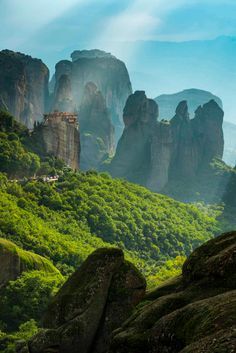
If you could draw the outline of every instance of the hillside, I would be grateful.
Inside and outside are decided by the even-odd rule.
[[[165,196],[152,193],[144,188],[121,180],[112,179],[107,173],[99,174],[95,172],[79,173],[68,172],[53,183],[47,183],[39,180],[20,183],[10,182],[2,175],[1,182],[1,197],[0,206],[1,218],[0,222],[2,235],[24,248],[51,259],[58,268],[69,267],[75,268],[90,252],[99,247],[109,244],[115,244],[125,250],[127,254],[140,267],[144,267],[143,260],[145,260],[146,268],[150,265],[158,266],[166,260],[181,255],[189,254],[194,248],[217,232],[217,224],[215,220],[213,211],[201,211],[196,206],[184,204],[173,200]]]
[[[1,162],[0,185],[0,234],[3,254],[9,259],[15,259],[11,263],[10,272],[15,276],[9,276],[1,288],[0,315],[0,330],[8,334],[9,346],[14,345],[14,340],[28,337],[37,330],[37,325],[51,297],[62,285],[66,277],[76,270],[91,253],[98,248],[115,246],[124,251],[125,257],[147,276],[148,286],[151,287],[174,275],[178,274],[186,256],[190,254],[193,249],[219,232],[219,225],[215,218],[219,212],[209,207],[181,203],[166,196],[150,192],[146,188],[118,179],[112,179],[107,173],[87,172],[74,172],[65,167],[64,163],[46,154],[40,144],[40,140],[34,140],[35,135],[30,133],[7,114],[2,112],[0,121],[1,133],[0,158]],[[56,178],[50,180],[50,175],[56,174]],[[0,342],[0,350],[6,352]]]

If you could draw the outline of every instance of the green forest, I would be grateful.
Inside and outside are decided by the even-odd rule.
[[[22,338],[26,338],[35,333],[40,323],[39,319],[42,315],[48,302],[65,280],[85,259],[91,252],[100,247],[118,247],[124,250],[126,258],[135,264],[146,276],[149,288],[179,273],[186,256],[190,254],[194,248],[220,232],[220,225],[216,218],[221,214],[221,209],[200,204],[185,204],[174,200],[166,196],[150,192],[143,187],[118,179],[112,179],[109,174],[92,171],[84,172],[74,172],[65,167],[63,163],[50,156],[38,155],[31,147],[31,138],[26,130],[7,114],[1,113],[0,163],[1,167],[0,180],[0,248],[15,255],[23,265],[23,273],[1,289],[0,318],[0,351],[7,353],[14,352],[14,341]],[[58,174],[58,180],[52,182],[46,181],[42,178],[46,171],[48,175]]]

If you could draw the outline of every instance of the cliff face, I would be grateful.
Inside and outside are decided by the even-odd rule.
[[[122,113],[127,97],[131,94],[132,90],[128,72],[124,63],[110,54],[100,51],[92,50],[90,51],[76,51],[71,54],[72,61],[65,60],[61,61],[56,65],[55,82],[55,92],[57,92],[57,88],[59,84],[60,77],[63,75],[67,75],[71,82],[72,94],[72,101],[70,111],[79,110],[82,102],[84,89],[88,82],[93,82],[101,93],[105,100],[108,110],[111,115],[112,122],[115,128],[116,141],[120,136],[123,128]],[[53,104],[52,110],[56,107]]]
[[[56,119],[52,118],[47,120],[42,126],[39,131],[42,137],[44,147],[46,152],[53,155],[58,158],[63,160],[69,167],[75,170],[79,170],[80,152],[80,137],[79,130],[76,123],[70,123],[66,120]]]
[[[173,94],[164,94],[157,97],[155,99],[159,107],[159,120],[164,119],[170,120],[174,114],[176,107],[180,101],[187,101],[190,118],[194,118],[196,109],[200,106],[212,100],[214,100],[222,109],[223,105],[220,98],[207,91],[202,90],[198,89],[187,89],[180,92]],[[224,121],[223,125],[224,141],[225,141],[224,148],[223,160],[231,166],[234,166],[236,161],[236,127],[234,124]]]
[[[79,113],[81,141],[81,168],[85,170],[92,169],[98,169],[101,162],[109,157],[114,151],[114,128],[111,122],[110,115],[106,106],[106,102],[101,93],[93,82],[88,82],[85,87]]]
[[[171,182],[194,182],[196,178],[205,173],[208,169],[213,158],[222,158],[224,144],[222,127],[223,119],[223,112],[216,102],[212,100],[197,109],[194,119],[190,119],[186,100],[181,102],[176,109],[176,115],[169,121],[157,121],[158,113],[158,109],[157,105],[154,101],[147,98],[144,92],[136,92],[128,98],[124,111],[124,117],[125,129],[117,147],[116,155],[111,163],[110,170],[113,176],[122,177],[126,178],[131,181],[145,185],[155,191],[163,191]]]
[[[117,146],[116,153],[111,163],[110,170],[113,176],[118,177],[125,178],[131,181],[145,185],[150,168],[151,158],[151,145],[153,133],[157,128],[157,124],[158,108],[154,100],[148,99],[147,98],[144,91],[136,91],[134,94],[129,96],[125,106],[123,116],[125,127]]]
[[[32,58],[26,55],[7,50],[0,51],[0,108],[9,110],[10,113],[19,121],[24,124],[29,128],[32,128],[35,121],[41,121],[48,102],[48,84],[49,72],[47,67],[41,60]]]

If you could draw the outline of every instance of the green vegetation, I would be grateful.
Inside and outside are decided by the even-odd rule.
[[[15,245],[14,243],[3,238],[0,238],[0,252],[4,251],[6,253],[7,250],[10,253],[15,254],[19,258],[21,263],[21,267],[28,270],[33,270],[35,269],[44,271],[46,273],[55,273],[59,275],[60,273],[52,263],[47,259],[41,256],[31,252],[27,251],[24,250]]]
[[[38,321],[50,298],[64,281],[60,273],[56,273],[54,266],[65,276],[70,275],[92,251],[100,247],[116,246],[124,250],[126,258],[133,263],[148,277],[151,286],[179,273],[183,258],[195,248],[218,232],[219,228],[216,217],[220,211],[209,208],[183,204],[165,196],[153,193],[142,187],[123,180],[113,179],[106,173],[88,172],[75,173],[65,168],[63,162],[40,151],[40,141],[34,141],[34,133],[30,136],[26,130],[5,113],[0,113],[0,128],[1,132],[0,151],[0,192],[0,238],[0,245],[18,254],[24,263],[39,263],[38,271],[25,272],[17,279],[8,283],[1,294],[0,313],[1,326],[0,350],[7,353],[14,352],[14,340],[21,333],[12,333],[18,329],[27,335],[35,331],[36,327],[32,319]],[[17,181],[9,180],[14,177],[18,179],[35,174],[38,176],[60,174],[59,180],[52,183],[26,178]],[[1,348],[2,340],[10,343]],[[8,341],[4,332],[8,332]]]
[[[173,200],[165,196],[152,193],[145,188],[120,180],[113,179],[106,174],[99,174],[95,172],[75,173],[70,172],[61,177],[58,182],[51,184],[38,181],[28,181],[22,185],[12,182],[7,182],[0,195],[0,211],[2,236],[14,242],[19,246],[48,258],[63,272],[76,267],[96,248],[115,244],[126,251],[127,255],[141,268],[144,264],[144,259],[146,268],[162,265],[168,259],[187,255],[196,247],[217,232],[217,223],[212,213],[203,212],[193,205],[186,205]]]
[[[50,299],[64,282],[64,278],[59,274],[53,273],[45,275],[45,271],[32,271],[28,272],[24,272],[19,278],[14,281],[10,281],[1,293],[0,304],[0,316],[3,328],[9,331],[16,330],[20,324],[26,322],[31,319],[33,319],[39,322],[47,306]]]

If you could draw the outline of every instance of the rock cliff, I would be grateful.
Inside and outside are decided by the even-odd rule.
[[[72,101],[70,111],[74,111],[75,106],[78,111],[79,111],[82,100],[85,85],[89,82],[94,82],[94,83],[105,99],[106,105],[111,115],[112,122],[115,128],[116,141],[120,136],[123,128],[122,113],[127,97],[131,94],[132,90],[128,72],[124,63],[108,53],[97,50],[87,51],[76,51],[71,54],[72,61],[66,60],[61,61],[56,65],[54,103],[55,101],[55,96],[61,75],[67,75],[71,83],[73,101]],[[53,104],[52,111],[56,108]]]
[[[145,293],[145,280],[132,265],[124,260],[122,251],[118,249],[99,249],[89,256],[80,268],[73,274],[59,291],[50,304],[43,320],[44,328],[26,344],[20,343],[18,353],[44,353],[48,352],[61,353],[86,352],[113,353],[203,353],[234,352],[236,348],[235,324],[236,284],[236,232],[231,232],[211,240],[194,251],[183,265],[182,275],[168,281],[153,291]]]
[[[24,124],[29,128],[33,127],[35,121],[41,121],[48,103],[48,87],[49,71],[45,64],[40,59],[34,59],[30,56],[8,50],[4,50],[0,52],[0,108],[7,110],[20,122]]]
[[[88,82],[85,86],[79,112],[80,131],[81,139],[81,169],[85,170],[92,169],[99,169],[100,164],[111,155],[114,153],[114,128],[111,122],[110,114],[106,106],[105,100],[101,93],[93,82]]]
[[[151,145],[153,133],[157,128],[157,124],[158,108],[155,101],[147,98],[144,91],[137,91],[128,97],[123,114],[123,118],[125,126],[122,136],[118,143],[115,156],[111,163],[110,170],[113,176],[118,177],[125,178],[131,181],[145,185],[150,168],[151,160]]]
[[[175,115],[170,121],[158,121],[158,107],[154,100],[148,99],[143,91],[138,91],[129,97],[126,103],[123,116],[125,127],[123,134],[118,144],[115,156],[110,165],[110,171],[113,176],[126,178],[131,181],[144,185],[155,191],[163,191],[171,182],[179,183],[194,182],[194,180],[205,173],[209,168],[210,164],[214,158],[222,158],[224,142],[222,129],[223,117],[223,112],[216,102],[212,100],[197,109],[194,118],[190,120],[187,102],[183,101],[178,104]]]
[[[180,92],[173,94],[164,94],[157,97],[155,99],[159,107],[159,120],[165,119],[170,120],[174,114],[176,107],[180,101],[186,100],[188,105],[189,114],[191,119],[195,116],[195,112],[198,107],[212,100],[213,100],[223,109],[223,104],[220,98],[207,91],[202,90],[198,89],[187,89]],[[223,159],[225,162],[231,166],[234,166],[236,161],[236,126],[233,124],[226,121],[223,122],[224,142],[225,140]]]
[[[110,341],[112,331],[120,326],[132,313],[135,307],[143,297],[145,292],[146,284],[145,280],[136,268],[131,264],[124,260],[124,256],[121,250],[112,248],[102,248],[95,251],[69,279],[59,291],[51,303],[43,319],[43,330],[29,342],[29,350],[31,353],[52,352],[74,353],[76,352],[85,353],[89,352],[98,353],[107,352]]]
[[[74,170],[78,170],[80,161],[80,134],[76,116],[72,114],[65,115],[69,113],[59,112],[56,112],[45,115],[45,120],[36,130],[37,139],[42,138],[42,145],[44,148],[45,152],[63,160],[68,166]]]

